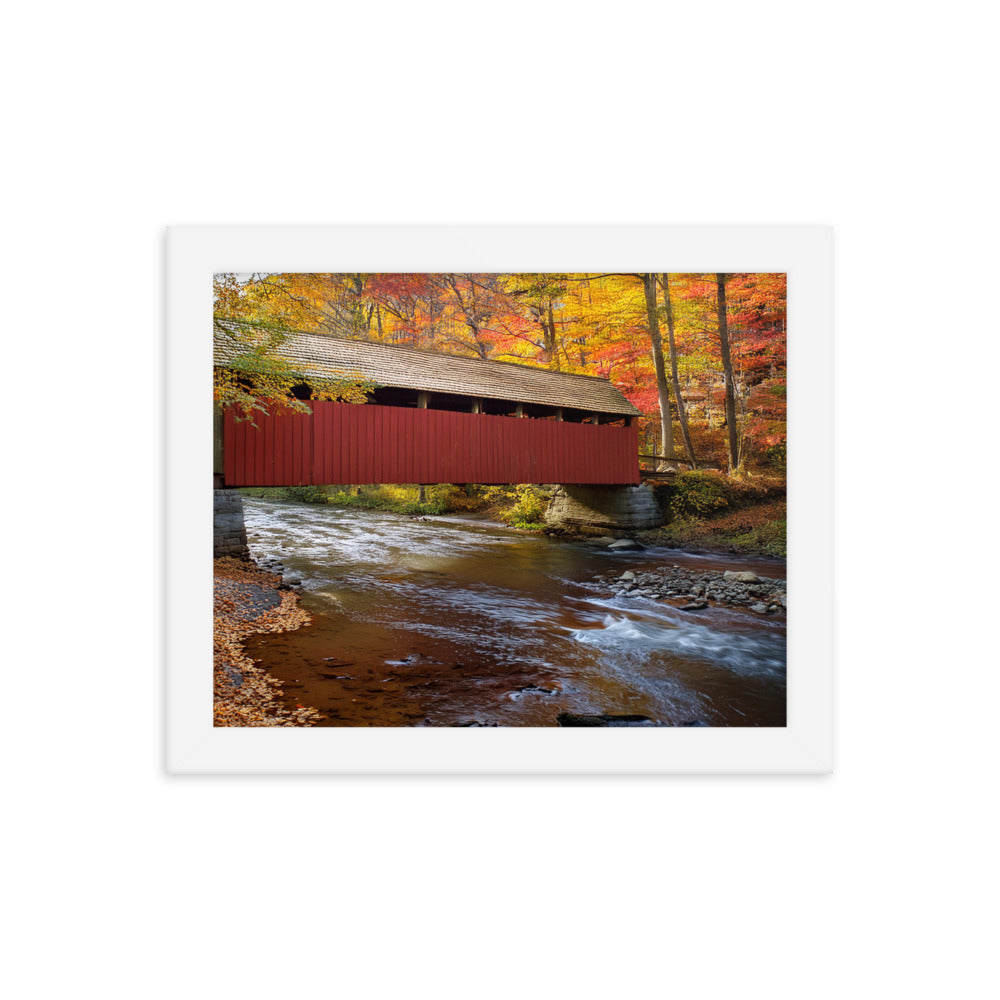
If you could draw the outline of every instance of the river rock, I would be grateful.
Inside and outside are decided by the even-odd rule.
[[[624,538],[615,541],[608,545],[608,550],[619,551],[643,550],[645,546],[632,539]]]
[[[711,602],[724,606],[749,608],[756,605],[763,605],[763,614],[782,614],[786,604],[786,581],[780,578],[760,578],[754,572],[743,570],[706,570],[675,565],[637,571],[627,570],[619,575],[609,573],[597,575],[596,579],[621,598],[629,591],[637,591],[635,596],[662,597],[682,602],[692,610],[702,610],[689,605]]]
[[[679,607],[678,610],[683,611],[697,611],[706,609],[708,606],[705,601],[695,601]]]
[[[768,613],[768,608],[766,604],[760,603],[756,603],[751,606],[750,609],[753,612],[760,614],[764,614]]]
[[[223,665],[225,672],[235,688],[241,687],[243,683],[243,673],[228,663],[224,663]]]
[[[564,711],[559,713],[557,717],[558,725],[564,727],[649,727],[657,725],[652,719],[642,715],[588,714],[578,714]]]

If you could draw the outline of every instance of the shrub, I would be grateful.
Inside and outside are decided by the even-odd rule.
[[[328,498],[326,488],[319,486],[312,485],[310,486],[301,486],[285,487],[281,490],[285,498],[294,501],[306,503],[328,503]]]
[[[535,486],[529,485],[520,485],[515,488],[513,495],[514,504],[501,510],[500,515],[504,521],[517,527],[528,528],[536,528],[542,525],[544,513],[548,503],[548,496],[547,492]]]
[[[732,489],[724,476],[718,473],[693,471],[679,474],[670,485],[667,509],[671,518],[696,517],[706,517],[728,508],[732,501]]]

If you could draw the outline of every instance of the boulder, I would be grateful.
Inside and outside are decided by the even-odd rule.
[[[641,715],[583,714],[578,714],[564,711],[559,713],[557,717],[558,725],[564,727],[631,727],[638,726],[647,727],[657,725],[652,719]]]
[[[643,550],[645,546],[632,539],[625,538],[612,542],[607,548],[614,551],[620,551]]]
[[[728,570],[724,572],[723,577],[726,580],[742,583],[755,583],[760,582],[760,578],[753,571],[736,571]]]

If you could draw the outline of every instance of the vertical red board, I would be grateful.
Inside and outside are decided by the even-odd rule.
[[[365,454],[366,450],[365,433],[364,407],[353,405],[351,407],[352,418],[354,422],[354,437],[356,444],[356,475],[358,484],[366,483],[365,466]]]
[[[505,427],[505,433],[506,439],[504,451],[504,482],[519,483],[523,481],[519,474],[519,470],[517,466],[517,433],[518,423],[514,423],[521,418],[515,416],[506,418]]]
[[[328,450],[329,476],[330,482],[343,485],[347,482],[343,477],[346,451],[346,426],[342,415],[341,404],[331,404],[331,420],[328,430],[329,436],[325,446]]]
[[[338,476],[339,469],[340,439],[340,421],[336,403],[324,402],[322,411],[323,415],[321,424],[313,429],[316,434],[322,425],[322,450],[316,449],[322,457],[320,478],[327,484],[337,484],[341,482]]]
[[[223,414],[223,473],[226,483],[236,481],[235,468],[235,434],[232,427],[233,421],[232,413],[227,409]]]
[[[503,423],[507,418],[497,415],[492,417],[484,441],[484,448],[488,457],[487,481],[491,484],[500,483],[500,462],[502,443]]]
[[[276,451],[275,445],[276,425],[279,418],[270,413],[264,422],[264,477],[268,486],[276,485],[277,480],[274,471],[274,459]]]
[[[464,424],[464,428],[458,452],[458,470],[456,475],[457,481],[465,483],[475,482],[475,480],[466,478],[467,470],[473,459],[474,440],[473,436],[481,415],[475,414],[472,419]]]
[[[423,481],[425,469],[428,443],[426,410],[418,409],[415,414],[415,429],[416,433],[414,449],[415,455],[414,482],[419,483]]]
[[[385,407],[386,425],[385,460],[383,467],[383,482],[394,482],[393,476],[395,476],[398,465],[398,452],[399,448],[398,435],[398,418],[399,408]]]
[[[416,422],[416,411],[410,409],[407,413],[407,420],[404,426],[404,436],[406,444],[405,459],[406,463],[404,483],[413,483],[416,479]]]
[[[478,475],[473,477],[473,481],[480,481],[488,484],[492,482],[491,474],[492,470],[492,455],[493,425],[494,417],[484,414],[478,428],[476,441],[477,469]]]
[[[373,456],[375,445],[372,420],[375,410],[371,407],[361,405],[354,407],[358,414],[361,431],[360,435],[362,454],[362,461],[361,470],[363,483],[369,484],[374,482],[373,465]]]
[[[299,482],[302,486],[308,486],[312,481],[312,474],[316,466],[316,415],[312,413],[298,413],[290,419],[298,420],[301,429],[299,433],[299,453],[302,457],[300,465]]]
[[[327,430],[328,413],[324,402],[310,402],[311,415],[304,418],[304,423],[301,429],[301,450],[306,458],[300,470],[300,477],[304,484],[308,481],[322,480],[326,455],[329,445]]]
[[[238,485],[250,485],[252,480],[252,453],[248,431],[248,424],[245,420],[237,424],[238,453],[241,460],[240,473],[238,480]]]
[[[345,404],[338,404],[337,415],[340,426],[340,452],[338,460],[338,476],[339,482],[346,485],[351,483],[350,473],[351,437],[350,415]]]
[[[466,448],[468,435],[473,423],[474,415],[470,414],[470,420],[455,420],[454,432],[455,436],[452,446],[453,463],[452,461],[452,482],[467,482],[462,478],[463,466],[463,459],[467,452]]]
[[[502,481],[502,453],[504,445],[504,429],[508,418],[503,416],[496,416],[494,422],[492,430],[494,431],[490,445],[491,458],[490,483],[498,483]]]
[[[236,445],[235,449],[238,462],[236,473],[236,485],[248,485],[248,465],[249,455],[245,421],[236,423],[234,427]]]
[[[420,482],[429,482],[432,477],[431,466],[432,468],[431,458],[433,434],[436,412],[426,409],[423,413],[423,443],[421,451],[421,475]]]
[[[251,482],[255,485],[261,485],[262,461],[262,438],[260,432],[260,426],[264,416],[257,414],[254,418],[256,426],[248,426],[247,432],[251,458],[250,473]]]
[[[505,452],[507,445],[507,424],[510,418],[505,416],[498,416],[496,425],[497,435],[493,450],[493,466],[491,478],[491,482],[500,483],[505,481]]]
[[[359,437],[359,430],[356,407],[350,404],[345,404],[345,413],[349,422],[349,440],[350,444],[349,465],[349,482],[360,485],[362,478],[360,467],[361,451]]]
[[[325,466],[329,459],[329,415],[328,404],[324,401],[310,403],[311,415],[304,418],[303,434],[301,451],[302,459],[299,471],[299,478],[302,485],[312,485],[324,479]]]
[[[410,411],[401,409],[396,417],[395,426],[395,439],[396,467],[394,471],[396,476],[395,482],[404,484],[407,480],[407,463],[408,443],[407,439],[409,415]]]
[[[335,482],[342,485],[348,484],[347,469],[349,450],[349,428],[343,412],[343,404],[336,404],[336,413],[335,433],[329,444],[332,457],[332,467],[331,474]]]
[[[290,413],[283,417],[280,428],[280,444],[276,464],[276,469],[282,483],[287,483],[292,477],[292,461],[294,422],[294,415]]]
[[[490,466],[488,476],[489,483],[494,484],[502,482],[501,467],[504,427],[507,418],[502,416],[495,416],[492,424],[487,442]]]
[[[310,477],[315,464],[315,454],[317,437],[322,444],[323,436],[318,426],[319,421],[314,408],[313,415],[301,416],[301,435],[299,441],[296,470],[296,477],[298,482],[305,483]]]
[[[365,482],[364,465],[364,454],[365,448],[362,406],[349,404],[353,425],[353,438],[355,447],[354,456],[356,482],[361,483]]]
[[[253,485],[257,485],[255,477],[255,452],[256,428],[252,426],[248,420],[244,424],[244,435],[246,455],[246,483]]]
[[[389,439],[387,431],[387,411],[385,407],[378,407],[377,444],[375,451],[375,466],[374,470],[375,482],[383,482],[385,460]]]
[[[258,421],[258,448],[257,452],[259,461],[258,476],[263,486],[271,486],[268,439],[270,434],[273,438],[273,418],[269,412],[261,417]]]

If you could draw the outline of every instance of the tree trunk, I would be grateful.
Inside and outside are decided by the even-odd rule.
[[[665,371],[656,300],[656,275],[652,273],[641,274],[645,294],[648,328],[651,341],[661,420],[662,453],[668,461],[676,459],[670,410],[669,389]]]
[[[725,394],[725,411],[728,436],[729,464],[729,473],[733,475],[741,472],[742,460],[740,452],[735,403],[735,392],[727,322],[725,288],[726,274],[716,273],[717,293],[717,308],[721,354],[724,374]]]
[[[669,289],[669,277],[668,273],[662,273],[663,296],[666,314],[669,352],[670,357],[671,371],[675,402],[685,448],[692,469],[697,468],[695,456],[689,432],[686,410],[681,391],[678,372],[677,356],[674,332],[674,318]]]
[[[552,301],[549,299],[546,321],[544,325],[545,333],[546,351],[548,355],[551,367],[556,370],[560,370],[560,363],[558,353],[558,348]]]

